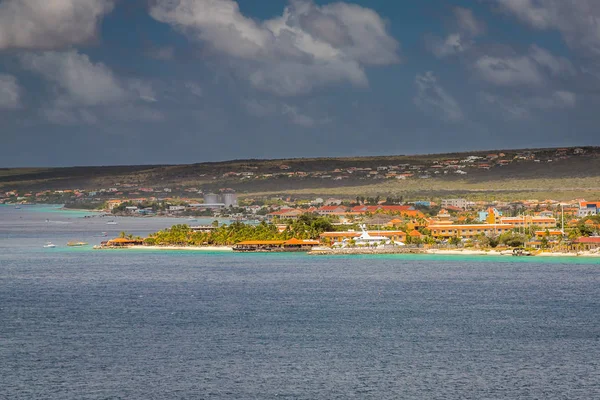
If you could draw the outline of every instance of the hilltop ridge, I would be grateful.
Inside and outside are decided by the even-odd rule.
[[[381,193],[450,191],[454,192],[490,190],[497,191],[600,190],[600,147],[588,146],[584,147],[494,150],[436,154],[358,157],[299,158],[259,160],[255,159],[208,162],[180,165],[154,165],[45,168],[0,168],[0,191],[13,190],[101,189],[116,186],[133,189],[158,187],[158,191],[168,188],[176,193],[181,189],[216,190],[225,187],[247,194],[268,195],[272,193],[351,195],[355,192]]]

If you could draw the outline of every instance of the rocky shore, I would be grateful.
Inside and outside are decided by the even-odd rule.
[[[396,247],[390,248],[378,248],[356,247],[354,248],[316,248],[307,253],[310,255],[364,255],[387,254],[424,254],[428,251],[424,249],[418,248]]]

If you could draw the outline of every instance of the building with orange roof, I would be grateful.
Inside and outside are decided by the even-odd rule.
[[[557,223],[556,218],[550,217],[544,217],[523,215],[522,216],[510,217],[500,217],[500,223],[505,224],[510,224],[516,227],[520,227],[537,226],[545,228],[551,228],[556,227]]]
[[[305,240],[293,238],[288,240],[260,240],[244,241],[236,243],[233,247],[233,250],[238,251],[275,251],[273,252],[282,251],[288,252],[295,251],[310,251],[313,247],[317,246],[321,243],[316,240]]]
[[[493,235],[500,234],[511,231],[515,226],[508,224],[443,224],[441,225],[429,225],[428,228],[434,238],[441,238],[439,239],[454,237],[470,238],[478,236],[482,234],[487,235]]]
[[[593,215],[597,215],[599,214],[600,206],[600,201],[589,202],[587,201],[583,201],[579,202],[579,209],[577,212],[577,216],[579,217],[583,217]]]
[[[297,209],[285,209],[277,211],[267,214],[267,218],[274,219],[274,218],[295,220],[299,218],[301,215],[305,213],[303,210]]]
[[[361,232],[351,231],[347,231],[345,232],[325,232],[320,235],[320,239],[324,242],[337,243],[341,242],[345,239],[350,239],[357,238],[361,236]],[[382,236],[387,238],[396,242],[404,242],[406,238],[406,233],[402,231],[398,230],[394,231],[376,230],[371,230],[367,233],[372,236]]]
[[[416,230],[413,230],[409,232],[408,235],[409,236],[413,238],[416,238],[421,239],[424,235],[420,232]]]

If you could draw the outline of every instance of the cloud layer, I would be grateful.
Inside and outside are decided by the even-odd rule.
[[[0,50],[7,49],[57,49],[88,42],[96,38],[99,24],[103,16],[113,10],[114,0],[5,0],[0,3]]]
[[[17,79],[13,76],[5,74],[0,74],[0,109],[14,109],[19,107],[21,103],[21,89],[18,84]]]
[[[437,78],[432,71],[425,72],[427,73],[416,75],[415,82],[417,93],[413,100],[416,106],[429,115],[443,119],[450,122],[457,122],[463,120],[464,116],[461,107],[454,97],[449,94],[439,83]]]
[[[338,82],[349,82],[357,86],[366,86],[368,81],[364,70],[365,66],[389,65],[400,61],[399,44],[387,31],[386,23],[376,12],[359,6],[345,3],[334,3],[319,7],[310,1],[294,0],[285,8],[282,16],[261,22],[248,18],[241,13],[237,2],[230,0],[158,0],[150,10],[151,16],[159,21],[167,23],[188,36],[205,44],[222,56],[231,58],[233,67],[256,88],[284,96],[308,93],[317,87]]]
[[[43,108],[42,114],[52,122],[59,123],[93,123],[97,121],[95,112],[111,109],[114,115],[128,118],[123,113],[124,107],[131,107],[137,103],[152,103],[156,101],[156,97],[151,86],[140,79],[124,79],[117,77],[104,63],[93,63],[87,55],[72,50],[61,52],[52,51],[37,53],[25,53],[20,58],[21,63],[24,68],[40,76],[50,85],[54,98],[52,102]],[[146,115],[142,112],[130,115],[133,119]]]

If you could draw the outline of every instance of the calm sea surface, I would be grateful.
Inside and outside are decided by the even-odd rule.
[[[85,217],[86,213],[60,211],[52,207],[0,207],[0,399],[600,399],[600,262],[592,259],[558,259],[414,256],[349,257],[331,258],[300,255],[233,254],[144,251],[98,251],[64,246],[69,239],[100,243],[103,230],[114,237],[121,229],[139,235],[185,221],[153,218],[117,219],[118,225],[105,225],[109,218]],[[48,240],[58,245],[55,249],[42,248]]]

